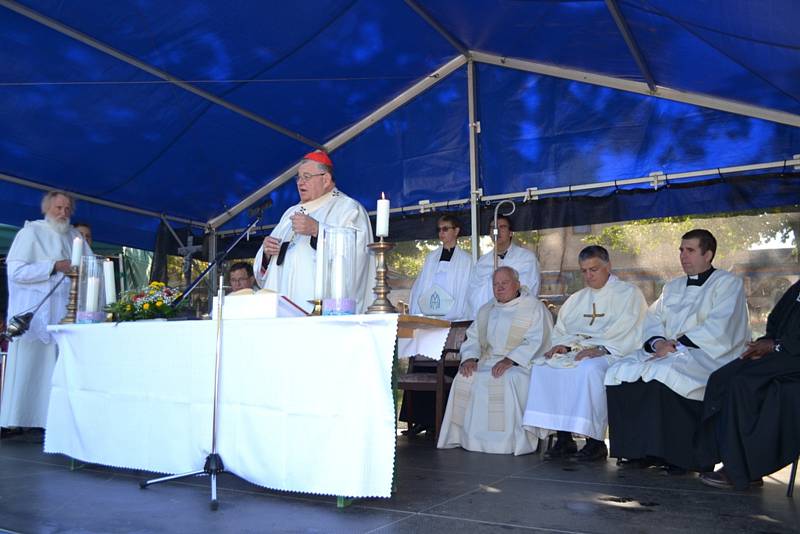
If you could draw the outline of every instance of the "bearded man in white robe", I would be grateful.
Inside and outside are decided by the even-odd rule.
[[[579,253],[579,264],[586,287],[569,297],[560,309],[552,338],[552,347],[543,355],[534,360],[527,406],[523,419],[523,426],[540,438],[546,438],[552,430],[557,431],[557,442],[544,456],[549,459],[571,456],[577,449],[572,433],[586,436],[586,446],[572,458],[579,461],[602,461],[609,455],[604,441],[608,420],[604,378],[609,364],[641,346],[643,321],[647,310],[646,302],[640,290],[632,284],[620,280],[612,273],[608,251],[600,246],[588,246]]]
[[[57,357],[57,346],[46,329],[48,324],[57,324],[66,314],[70,285],[63,275],[71,269],[71,254],[74,237],[81,235],[70,224],[70,218],[74,210],[74,199],[65,192],[51,191],[44,195],[42,203],[43,220],[27,221],[14,238],[6,260],[9,295],[8,318],[31,311],[42,301],[50,290],[58,286],[50,297],[34,315],[28,331],[10,344],[2,399],[0,403],[0,426],[45,428],[53,368]],[[83,241],[83,255],[92,255],[90,247]]]
[[[527,288],[529,293],[534,297],[538,297],[540,282],[540,270],[538,260],[535,254],[526,248],[513,243],[513,226],[509,217],[501,215],[497,219],[498,234],[495,245],[496,253],[498,257],[497,266],[510,266],[518,272],[521,284]],[[469,285],[466,315],[465,319],[474,319],[480,307],[492,299],[492,277],[495,269],[494,262],[495,249],[479,258],[473,270]],[[494,228],[494,220],[490,225],[490,233]]]
[[[708,230],[695,229],[683,235],[680,248],[680,261],[687,276],[671,280],[664,286],[661,296],[651,306],[645,319],[643,348],[623,358],[608,368],[606,376],[611,452],[611,456],[627,459],[632,466],[665,465],[669,472],[708,471],[714,466],[700,465],[693,451],[693,437],[700,424],[703,398],[709,375],[741,354],[750,338],[749,318],[742,280],[726,271],[711,266],[716,250],[716,239]]]
[[[447,214],[440,217],[436,223],[441,246],[427,255],[421,272],[413,284],[410,295],[410,314],[436,316],[449,321],[464,319],[467,292],[467,288],[473,267],[471,255],[458,247],[457,242],[461,228],[461,223],[455,216]]]
[[[520,455],[534,452],[538,441],[521,427],[522,413],[527,400],[531,360],[549,346],[552,318],[544,305],[520,285],[518,273],[511,267],[499,267],[493,277],[494,298],[480,308],[476,319],[467,331],[467,338],[461,347],[461,367],[452,385],[437,446],[441,448],[461,447],[469,451]]]
[[[258,285],[284,295],[309,312],[314,308],[308,301],[315,297],[317,250],[321,245],[325,228],[344,227],[354,229],[356,233],[355,258],[355,272],[345,274],[349,278],[346,282],[355,302],[355,313],[363,313],[371,300],[375,271],[375,261],[366,246],[373,242],[372,228],[367,212],[362,205],[336,188],[333,173],[333,165],[328,155],[321,151],[314,151],[304,157],[299,167],[296,182],[301,202],[287,209],[269,236],[265,238],[254,260],[254,272]]]

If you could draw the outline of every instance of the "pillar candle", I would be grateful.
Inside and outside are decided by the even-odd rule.
[[[86,294],[85,312],[96,312],[98,307],[98,303],[100,279],[99,277],[90,277],[87,279]]]
[[[318,231],[316,254],[316,263],[314,295],[314,299],[318,300],[322,300],[324,297],[324,236],[323,238],[324,230],[320,224]]]
[[[385,195],[382,191],[381,198],[377,200],[376,223],[376,236],[381,237],[388,237],[389,221],[390,203],[389,199],[386,199]]]
[[[80,263],[83,250],[83,241],[80,237],[76,236],[73,241],[72,249],[71,254],[71,266],[76,267],[80,267]]]
[[[116,302],[116,286],[114,272],[114,266],[112,261],[107,259],[103,263],[104,285],[106,305],[112,304]]]

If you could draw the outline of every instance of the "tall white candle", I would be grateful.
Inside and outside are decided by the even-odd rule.
[[[376,236],[381,237],[388,237],[389,222],[390,202],[385,196],[385,195],[382,191],[381,198],[377,201],[376,224]]]
[[[83,250],[83,241],[81,237],[76,236],[73,241],[72,249],[71,254],[71,266],[76,267],[80,267],[80,263]]]
[[[323,236],[324,232],[322,227],[320,225],[318,232],[316,254],[316,264],[314,294],[314,299],[321,300],[324,298],[324,290],[323,286],[324,276],[324,240]]]
[[[92,276],[87,279],[86,294],[86,299],[85,312],[96,312],[98,307],[99,287],[101,278]]]
[[[116,302],[116,286],[114,274],[114,263],[110,260],[106,259],[103,263],[104,286],[106,305],[109,305]]]

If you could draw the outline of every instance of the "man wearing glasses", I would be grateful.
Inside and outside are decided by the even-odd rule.
[[[422,270],[412,287],[410,297],[410,313],[417,315],[437,316],[450,321],[464,318],[467,286],[473,267],[471,256],[456,245],[461,228],[461,223],[455,216],[447,214],[440,217],[437,222],[438,236],[442,244],[426,257]]]
[[[375,271],[374,260],[368,252],[366,245],[373,242],[372,228],[367,212],[362,205],[336,188],[333,173],[333,164],[327,153],[317,150],[304,156],[295,179],[301,203],[288,208],[270,235],[266,237],[254,260],[256,281],[260,287],[270,289],[286,296],[309,312],[314,308],[308,301],[314,298],[318,238],[326,227],[348,227],[356,230],[356,266],[351,280],[353,296],[356,300],[356,313],[362,313],[370,301],[371,289]]]

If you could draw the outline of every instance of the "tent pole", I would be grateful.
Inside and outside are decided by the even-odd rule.
[[[469,146],[470,168],[470,207],[471,231],[471,246],[473,261],[477,261],[479,254],[479,243],[478,204],[480,198],[480,194],[478,188],[478,174],[477,170],[479,165],[477,146],[477,134],[480,130],[480,124],[477,120],[475,74],[475,68],[474,63],[471,58],[467,63],[468,96],[469,116]]]
[[[215,265],[212,269],[209,277],[208,298],[208,310],[210,311],[213,300],[213,296],[217,293],[218,265]],[[209,249],[208,260],[213,261],[217,254],[217,237],[216,228],[210,227],[206,230],[209,234]]]

